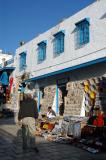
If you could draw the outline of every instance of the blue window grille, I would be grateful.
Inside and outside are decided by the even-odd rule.
[[[76,26],[76,45],[79,46],[83,45],[89,42],[89,37],[90,39],[89,32],[89,21],[87,18],[75,24]]]
[[[23,51],[20,55],[20,62],[19,67],[20,71],[24,70],[26,67],[26,53],[24,52]]]
[[[64,52],[64,36],[65,36],[64,32],[61,31],[57,33],[54,35],[53,49],[53,51],[54,55],[58,55]]]
[[[46,59],[46,45],[47,45],[46,41],[43,41],[39,43],[38,46],[38,63],[40,63]]]

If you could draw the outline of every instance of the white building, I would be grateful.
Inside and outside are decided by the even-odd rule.
[[[1,49],[0,52],[0,77],[1,75],[4,71],[8,71],[10,75],[10,73],[14,70],[14,58],[12,54],[4,53]]]
[[[7,61],[11,60],[13,57],[11,54],[5,53],[1,50],[0,51],[0,67],[4,67],[4,63]]]
[[[58,112],[59,101],[58,100],[59,93],[57,92],[59,87],[63,93],[64,97],[66,97],[67,82],[69,82],[81,80],[88,79],[92,77],[96,77],[101,76],[106,74],[106,69],[105,71],[106,63],[106,28],[105,30],[106,22],[106,0],[99,0],[101,1],[96,1],[84,9],[72,16],[62,21],[58,24],[49,30],[44,33],[39,35],[32,40],[19,47],[16,51],[15,61],[16,67],[15,74],[17,79],[25,72],[29,73],[30,76],[28,81],[33,82],[33,85],[38,85],[40,90],[44,92],[44,96],[43,103],[49,106],[54,102],[56,105],[56,112]],[[54,101],[53,97],[50,103],[45,97],[45,92],[49,92],[47,87],[54,86],[56,92],[54,97],[56,97]],[[39,91],[38,94],[38,105],[39,107],[40,100]]]

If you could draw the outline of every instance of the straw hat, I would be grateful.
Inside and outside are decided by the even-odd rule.
[[[92,91],[90,93],[90,97],[91,99],[95,99],[96,95],[96,93]]]
[[[87,85],[84,86],[84,90],[87,94],[89,91],[89,86]]]
[[[95,83],[98,84],[99,84],[100,80],[99,78],[95,78]]]
[[[97,92],[95,91],[97,91],[97,87],[95,85],[91,85],[90,87],[91,91]]]
[[[89,86],[89,81],[87,80],[85,80],[84,83],[85,86]]]
[[[94,85],[95,84],[95,80],[94,79],[90,79],[90,81],[89,79],[90,85]]]

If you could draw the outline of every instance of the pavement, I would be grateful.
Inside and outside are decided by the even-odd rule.
[[[11,119],[7,118],[8,119],[0,119],[0,160],[106,160],[106,153],[102,153],[94,154],[88,152],[81,149],[68,144],[60,144],[58,143],[45,141],[44,138],[38,137],[36,137],[36,141],[38,149],[39,149],[39,153],[37,153],[33,151],[28,151],[24,152],[22,149],[22,141],[21,136],[19,130],[20,128],[14,122],[12,118]]]

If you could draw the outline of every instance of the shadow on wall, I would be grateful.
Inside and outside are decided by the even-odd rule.
[[[99,18],[102,19],[106,18],[106,13],[105,13]]]

